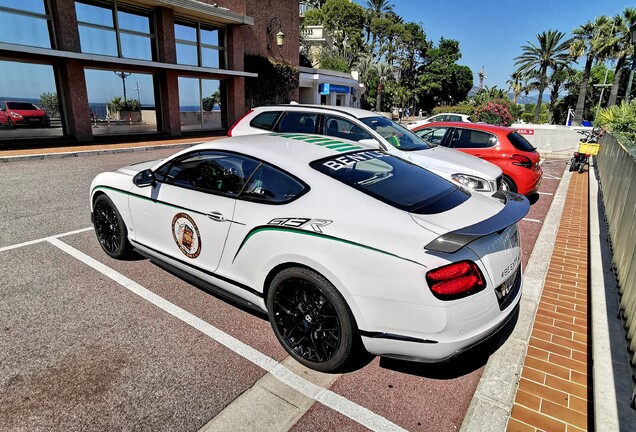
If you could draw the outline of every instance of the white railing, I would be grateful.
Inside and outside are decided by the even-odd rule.
[[[308,40],[326,40],[326,32],[323,26],[305,26],[301,31],[301,36]]]

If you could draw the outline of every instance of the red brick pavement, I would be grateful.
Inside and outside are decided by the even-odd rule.
[[[591,376],[588,371],[591,348],[588,339],[588,173],[574,173],[571,179],[563,213],[555,241],[554,251],[550,262],[515,401],[508,427],[508,432],[575,432],[587,430],[592,423],[587,414],[591,412]]]

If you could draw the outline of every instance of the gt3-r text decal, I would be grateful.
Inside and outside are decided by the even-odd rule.
[[[328,225],[333,222],[330,220],[319,219],[303,218],[276,218],[271,220],[268,224],[269,225],[283,226],[297,228],[301,228],[310,227],[314,232],[322,233],[322,230],[320,228]]]

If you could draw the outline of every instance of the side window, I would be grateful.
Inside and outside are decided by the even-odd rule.
[[[428,128],[420,130],[415,132],[418,136],[430,143],[436,145],[440,145],[445,135],[448,128],[444,127],[431,127],[433,128]]]
[[[280,122],[278,128],[278,132],[312,133],[315,133],[315,127],[317,118],[317,114],[297,112],[286,112],[283,118]]]
[[[357,141],[364,139],[373,139],[373,137],[366,131],[359,126],[348,120],[338,117],[327,115],[324,121],[324,134],[330,136]]]
[[[253,201],[276,204],[285,203],[291,201],[304,192],[305,188],[304,184],[287,174],[266,164],[262,164],[250,179],[240,197]]]
[[[451,141],[451,148],[487,148],[492,146],[491,134],[480,131],[457,128],[454,132]]]
[[[270,131],[272,130],[277,120],[281,113],[281,111],[272,111],[270,112],[264,112],[258,115],[250,122],[250,126],[253,127]]]
[[[243,156],[230,153],[211,151],[203,151],[189,154],[170,164],[162,167],[155,173],[157,180],[176,186],[235,197],[240,193],[247,180],[258,166],[259,162]]]
[[[439,116],[435,116],[430,119],[430,122],[440,122],[445,120],[445,116],[443,115],[437,115]]]
[[[461,116],[455,115],[449,115],[448,117],[448,121],[456,122],[460,122],[462,121]]]

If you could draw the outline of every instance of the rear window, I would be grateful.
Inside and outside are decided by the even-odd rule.
[[[508,136],[509,141],[512,143],[515,148],[521,151],[525,151],[532,152],[536,150],[524,137],[517,132],[511,132]]]
[[[250,122],[250,126],[257,128],[271,131],[273,128],[276,121],[280,115],[282,111],[271,111],[269,112],[264,112],[259,114]]]
[[[311,167],[322,173],[392,206],[399,209],[418,214],[431,214],[446,211],[457,206],[469,198],[469,194],[446,180],[414,164],[379,151],[363,151],[344,155],[338,155],[312,162]]]

